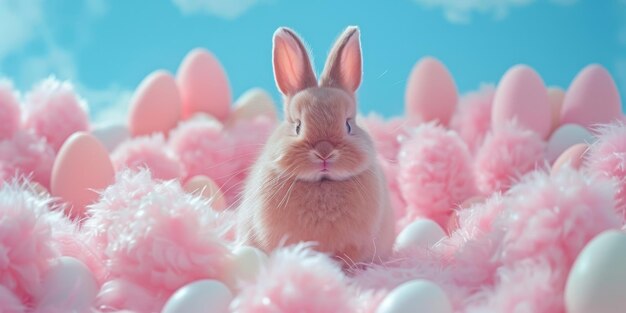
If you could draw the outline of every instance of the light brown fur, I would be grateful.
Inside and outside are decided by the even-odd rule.
[[[250,175],[239,211],[240,222],[239,235],[242,240],[269,252],[280,245],[308,241],[316,242],[318,250],[332,254],[350,263],[379,261],[388,255],[392,247],[394,235],[393,219],[384,177],[376,161],[373,144],[368,134],[355,123],[356,103],[354,93],[360,83],[361,73],[360,45],[358,41],[358,29],[349,27],[340,38],[331,53],[319,86],[310,83],[314,77],[306,51],[295,33],[286,29],[279,29],[275,35],[274,63],[277,85],[285,96],[285,120],[272,135]],[[294,130],[300,125],[299,133]]]

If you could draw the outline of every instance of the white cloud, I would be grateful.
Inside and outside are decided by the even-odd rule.
[[[0,63],[9,55],[21,49],[27,44],[37,37],[38,33],[41,29],[43,22],[42,0],[2,0],[0,3]]]
[[[488,14],[492,15],[496,19],[502,19],[506,17],[511,9],[526,6],[532,4],[536,0],[412,0],[418,4],[428,8],[442,8],[445,16],[447,20],[453,23],[469,23],[473,13]],[[571,5],[577,2],[577,0],[550,0],[550,2],[560,5]]]
[[[54,76],[61,80],[69,80],[75,87],[78,94],[87,101],[92,120],[97,123],[103,123],[125,121],[128,109],[128,105],[132,96],[132,91],[116,85],[103,89],[95,89],[81,83],[73,52],[77,47],[65,47],[61,46],[51,30],[51,24],[55,18],[50,16],[43,0],[0,0],[0,66],[4,63],[6,57],[13,55],[12,62],[17,62],[17,74],[11,79],[19,84],[24,92],[30,89],[33,85],[50,76]],[[88,0],[83,2],[80,17],[82,28],[74,30],[73,36],[79,39],[77,43],[83,42],[89,31],[85,25],[89,26],[94,20],[103,16],[108,12],[108,6],[105,0]],[[44,50],[34,53],[23,53],[24,48],[31,43],[41,44]]]
[[[116,85],[112,85],[105,89],[94,89],[84,86],[79,85],[77,88],[77,92],[88,102],[90,110],[90,118],[95,125],[102,125],[116,123],[125,123],[127,119],[131,100],[133,95],[133,91]]]
[[[197,14],[197,13],[213,15],[228,19],[233,19],[240,16],[254,6],[265,1],[261,0],[172,0],[173,4],[176,5],[183,14]]]
[[[78,77],[77,69],[72,54],[68,51],[55,45],[48,47],[48,48],[44,54],[26,57],[26,58],[22,60],[19,69],[19,80],[22,86],[28,86],[52,74],[62,80],[76,80]]]

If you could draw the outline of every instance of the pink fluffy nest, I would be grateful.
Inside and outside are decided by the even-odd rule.
[[[233,292],[229,313],[326,313],[330,312],[373,313],[393,288],[413,279],[429,279],[442,288],[457,313],[514,312],[563,313],[565,283],[574,261],[587,242],[603,231],[623,228],[626,209],[626,126],[617,123],[602,126],[581,170],[565,167],[551,174],[545,169],[545,142],[538,135],[513,123],[493,130],[489,119],[494,90],[490,86],[462,97],[449,128],[431,123],[407,127],[404,118],[386,119],[372,114],[358,120],[371,133],[396,213],[397,231],[417,218],[432,218],[444,228],[452,217],[457,225],[436,245],[396,251],[384,264],[370,264],[345,272],[331,257],[314,251],[314,244],[306,243],[281,248],[271,253],[251,280],[235,285],[232,280],[234,268],[251,265],[238,259],[232,233],[237,221],[232,210],[214,211],[209,200],[185,192],[183,185],[197,174],[210,177],[226,195],[230,204],[236,204],[237,196],[253,162],[276,124],[262,116],[226,126],[212,119],[187,119],[163,134],[132,138],[116,147],[110,156],[117,175],[114,183],[100,192],[98,200],[89,206],[84,220],[72,222],[61,214],[61,199],[52,198],[24,180],[31,180],[48,188],[55,154],[65,138],[75,131],[89,129],[85,106],[70,85],[50,79],[29,92],[24,101],[8,82],[0,82],[0,122],[0,308],[12,312],[44,312],[41,301],[50,291],[42,289],[42,282],[59,257],[71,257],[84,263],[99,290],[87,306],[76,310],[69,301],[49,312],[160,312],[175,291],[193,282],[206,279],[223,281]],[[464,201],[480,195],[482,200],[469,204]]]

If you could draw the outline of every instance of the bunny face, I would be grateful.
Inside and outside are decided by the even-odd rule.
[[[374,149],[372,142],[364,130],[358,126],[355,120],[356,112],[354,99],[342,89],[324,87],[304,90],[291,98],[286,110],[286,118],[279,131],[283,139],[278,149],[274,150],[275,169],[295,175],[299,179],[310,181],[344,180],[361,173],[371,166]]]

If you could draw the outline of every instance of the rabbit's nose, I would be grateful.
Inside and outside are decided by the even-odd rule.
[[[334,150],[334,146],[329,142],[324,140],[317,142],[314,147],[317,156],[321,158],[322,159],[328,159],[331,155]]]

